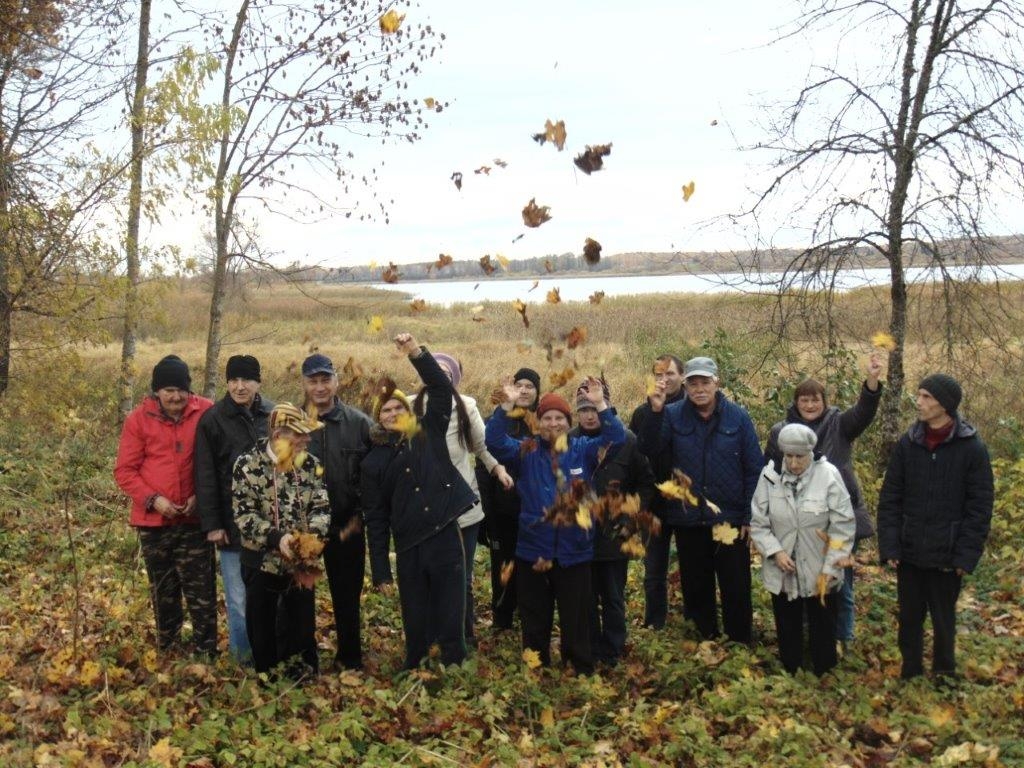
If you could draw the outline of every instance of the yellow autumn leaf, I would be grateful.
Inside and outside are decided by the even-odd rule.
[[[508,258],[500,254],[496,254],[496,259],[505,271],[509,270],[510,261]]]
[[[367,333],[374,334],[381,332],[384,326],[383,316],[375,315],[370,317],[367,323]]]
[[[648,397],[652,395],[656,392],[656,380],[654,375],[648,374],[645,378],[645,393]]]
[[[689,183],[682,186],[682,194],[684,202],[688,202],[690,198],[693,194],[695,190],[695,182],[691,180]]]
[[[546,297],[546,301],[552,304],[556,304],[561,302],[560,291],[559,287],[555,287],[548,291]]]
[[[374,260],[370,262],[369,261],[368,268],[372,270],[376,269],[378,265],[377,261]]]
[[[565,453],[568,449],[568,437],[567,433],[562,433],[556,438],[553,446],[555,451],[559,453]]]
[[[424,105],[427,109],[434,109],[436,102],[434,98],[430,97],[426,97],[423,101]]]
[[[183,749],[172,746],[171,747],[169,737],[161,739],[149,749],[148,754],[149,759],[166,768],[174,768],[183,755]]]
[[[727,545],[732,545],[738,537],[740,532],[739,529],[727,523],[721,523],[712,526],[712,539],[717,542]]]
[[[819,573],[816,582],[816,593],[822,606],[825,608],[828,583],[829,579],[824,573]]]
[[[721,509],[719,506],[709,499],[705,499],[706,505],[711,512],[715,515],[721,514]],[[693,504],[697,504],[694,500]]]
[[[896,341],[889,333],[882,331],[872,334],[871,341],[871,346],[882,349],[888,352],[893,352],[896,348]]]
[[[539,721],[542,727],[546,729],[554,728],[554,716],[552,707],[548,706],[541,711]]]
[[[414,415],[406,411],[402,411],[397,416],[394,423],[394,430],[402,433],[407,440],[411,440],[417,434],[421,431],[421,427],[418,421]]]
[[[590,512],[589,507],[585,505],[580,505],[577,509],[575,517],[576,523],[579,527],[585,530],[589,530],[592,528],[593,522]]]
[[[540,667],[542,662],[538,651],[533,649],[523,649],[522,656],[523,661],[529,669],[536,669]]]
[[[385,34],[393,34],[398,31],[406,14],[399,14],[393,8],[380,17],[379,23],[381,32]]]
[[[638,535],[635,534],[621,543],[620,547],[620,551],[628,557],[644,557],[646,550],[644,544]]]

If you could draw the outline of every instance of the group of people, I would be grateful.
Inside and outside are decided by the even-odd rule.
[[[458,392],[463,366],[451,355],[430,352],[406,332],[393,340],[419,376],[423,388],[411,397],[386,380],[376,393],[369,415],[338,399],[339,379],[329,358],[314,353],[302,363],[303,404],[272,403],[260,395],[260,362],[249,355],[232,356],[226,367],[227,392],[217,404],[192,393],[188,366],[172,354],[154,366],[150,394],[126,419],[114,473],[119,485],[132,499],[131,524],[138,529],[152,596],[160,649],[178,646],[187,605],[196,651],[212,655],[217,650],[215,553],[219,554],[231,653],[265,673],[284,663],[295,678],[318,671],[313,584],[321,562],[329,585],[337,637],[336,667],[357,669],[363,666],[360,609],[368,548],[373,588],[390,595],[397,588],[405,639],[405,668],[418,667],[436,642],[443,664],[460,663],[476,642],[472,566],[479,541],[490,550],[492,628],[511,629],[518,614],[524,646],[547,666],[557,609],[561,661],[583,675],[620,661],[627,635],[625,588],[630,557],[644,557],[645,626],[663,628],[668,610],[667,570],[673,541],[679,562],[684,614],[704,639],[721,635],[739,644],[753,641],[751,549],[761,554],[761,578],[771,596],[780,660],[790,673],[803,666],[806,644],[813,672],[822,675],[837,664],[837,646],[854,638],[853,553],[858,542],[876,533],[853,468],[852,444],[872,422],[881,398],[883,361],[873,354],[857,402],[845,410],[828,404],[824,386],[811,378],[797,386],[787,417],[771,427],[763,452],[749,414],[724,394],[714,360],[663,355],[653,362],[648,400],[633,411],[628,430],[613,407],[608,382],[587,376],[571,402],[557,392],[542,393],[539,373],[526,367],[503,379],[491,398],[498,404],[485,423],[475,400]],[[993,505],[993,478],[985,445],[959,412],[961,386],[947,374],[923,378],[916,392],[918,418],[893,450],[878,501],[877,520],[880,559],[896,571],[903,677],[923,674],[923,626],[930,614],[934,634],[933,673],[954,674],[955,608],[963,576],[975,569],[987,537]],[[658,524],[638,529],[639,509],[652,513]],[[642,532],[645,548],[628,546]]]

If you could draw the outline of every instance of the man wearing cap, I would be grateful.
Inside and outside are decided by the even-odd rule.
[[[595,525],[593,559],[591,567],[592,600],[590,616],[592,652],[595,662],[615,666],[622,655],[627,635],[625,592],[629,560],[622,547],[625,537],[634,532],[623,526],[624,519],[609,518]],[[591,487],[600,497],[612,491],[624,497],[631,494],[638,495],[641,509],[649,509],[656,494],[654,476],[647,459],[637,448],[635,435],[627,430],[623,445],[600,452],[591,479]],[[601,430],[600,415],[588,396],[585,381],[576,392],[576,407],[577,425],[569,433],[570,437],[599,437]],[[605,402],[611,403],[609,386],[603,383]]]
[[[671,543],[675,528],[663,521],[661,533],[650,536],[644,558],[644,582],[645,604],[644,626],[659,629],[663,628],[667,617],[668,599],[667,581]],[[685,399],[686,395],[683,385],[683,363],[676,355],[664,354],[657,357],[652,365],[651,371],[655,383],[664,382],[666,405]],[[629,429],[634,435],[639,434],[641,427],[651,411],[650,402],[644,402],[635,409],[630,420]],[[651,464],[656,480],[661,481],[668,479],[671,473],[671,462],[668,454],[662,454]],[[651,511],[662,519],[666,501],[659,493],[651,501]]]
[[[683,368],[686,399],[665,406],[665,382],[657,382],[649,400],[652,409],[638,436],[640,448],[654,463],[664,454],[670,457],[672,467],[683,471],[692,481],[692,492],[703,500],[695,507],[674,499],[664,508],[663,523],[680,528],[676,534],[685,617],[693,621],[703,638],[715,638],[719,633],[716,599],[716,580],[721,596],[724,631],[730,640],[747,643],[752,639],[751,575],[748,542],[751,501],[764,460],[752,421],[744,409],[728,400],[719,389],[718,368],[711,358],[699,357],[688,360]],[[739,535],[730,543],[714,540],[713,527],[726,525],[725,532],[739,527]]]
[[[501,391],[504,399],[485,428],[487,447],[503,465],[517,469],[521,505],[515,565],[515,574],[524,648],[537,651],[543,665],[550,665],[550,645],[556,604],[559,618],[562,664],[570,663],[578,674],[592,674],[594,664],[590,641],[591,561],[593,557],[593,534],[587,514],[586,525],[557,526],[545,520],[546,512],[571,489],[574,481],[589,483],[602,450],[615,451],[625,442],[625,427],[606,403],[600,380],[590,377],[582,390],[597,412],[601,427],[597,436],[568,437],[572,412],[566,399],[555,392],[541,396],[537,409],[539,435],[518,440],[509,434],[506,421],[518,398],[518,389],[510,377],[503,381]]]
[[[334,666],[357,670],[362,667],[360,602],[365,574],[366,544],[363,530],[360,490],[360,463],[369,451],[371,420],[366,414],[342,402],[338,396],[339,381],[331,359],[322,354],[312,354],[302,364],[303,386],[307,409],[314,409],[325,426],[313,435],[308,450],[321,461],[331,507],[331,525],[324,553],[324,559],[335,621],[337,649]]]
[[[514,562],[519,528],[520,496],[515,487],[507,488],[478,461],[476,471],[481,503],[485,517],[485,530],[490,553],[491,571],[493,630],[500,631],[511,629],[517,606],[516,586],[501,578],[503,568]],[[536,412],[540,393],[540,374],[533,369],[522,367],[511,376],[517,394],[512,409],[507,413],[504,422],[508,434],[515,439],[526,439],[532,435],[527,418]],[[509,467],[509,472],[515,477],[514,470]]]
[[[220,566],[228,618],[229,649],[236,659],[244,663],[251,659],[251,650],[245,626],[245,587],[241,576],[240,553],[241,544],[239,531],[233,517],[231,488],[233,467],[239,456],[252,448],[268,435],[268,418],[274,404],[260,395],[261,371],[259,360],[250,355],[235,355],[228,359],[226,367],[227,393],[200,418],[196,436],[195,459],[195,474],[197,509],[206,538],[219,549]]]
[[[956,604],[964,575],[972,573],[981,556],[990,526],[994,496],[994,482],[988,453],[975,428],[963,420],[958,410],[962,397],[961,385],[948,374],[936,373],[921,380],[916,399],[918,419],[894,446],[878,500],[878,539],[880,560],[897,570],[898,641],[902,659],[901,677],[907,679],[923,674],[923,626],[926,613],[930,615],[934,634],[932,670],[939,677],[955,675]]]
[[[298,556],[292,548],[298,533],[313,534],[322,539],[327,536],[330,520],[328,495],[322,480],[319,461],[307,452],[311,434],[323,426],[292,403],[280,403],[272,409],[269,419],[269,439],[262,439],[250,450],[239,457],[233,468],[232,483],[233,512],[243,547],[240,558],[246,591],[246,623],[256,672],[268,672],[281,662],[290,661],[289,675],[297,679],[319,668],[315,634],[315,589],[298,584],[293,578]],[[283,637],[278,639],[278,627],[283,628]]]
[[[217,648],[214,550],[201,529],[197,515],[193,468],[195,436],[201,416],[213,403],[190,392],[191,380],[188,365],[176,355],[167,355],[152,369],[151,394],[127,416],[122,432],[114,472],[117,484],[132,500],[130,523],[138,530],[156,621],[158,647],[164,652],[178,645],[184,620],[183,597],[193,626],[193,643],[197,652],[213,656]]]

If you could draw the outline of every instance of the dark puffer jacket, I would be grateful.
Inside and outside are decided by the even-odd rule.
[[[654,474],[647,459],[638,449],[635,435],[627,431],[625,441],[620,448],[611,448],[601,456],[592,474],[591,485],[597,494],[604,495],[612,483],[617,483],[621,494],[639,494],[642,509],[650,510],[652,500],[656,495]],[[613,519],[595,527],[594,550],[594,561],[604,561],[629,559],[621,550],[622,540],[615,535]],[[571,437],[585,436],[590,437],[598,436],[600,432],[585,432],[578,426],[569,431]]]
[[[878,534],[879,554],[882,561],[897,560],[924,568],[961,569],[968,573],[972,572],[980,559],[990,526],[994,499],[994,481],[987,449],[974,427],[957,417],[955,426],[947,440],[930,452],[925,444],[925,424],[919,420],[899,440],[893,450],[880,493],[878,509]]]
[[[329,538],[334,539],[354,515],[361,514],[360,464],[371,448],[370,433],[373,423],[366,414],[336,399],[332,410],[318,417],[325,427],[312,433],[308,451],[319,459],[324,469],[324,479],[330,500],[331,520]]]
[[[765,456],[770,463],[781,464],[782,454],[777,445],[778,434],[785,425],[792,423],[804,424],[814,431],[818,439],[815,450],[817,454],[822,455],[839,470],[851,499],[856,520],[856,539],[865,539],[875,534],[870,514],[865,505],[862,492],[854,469],[852,455],[852,444],[871,424],[877,412],[882,392],[882,385],[880,381],[877,390],[872,391],[864,384],[857,402],[843,412],[836,406],[829,406],[818,419],[811,421],[804,420],[794,403],[787,411],[787,418],[773,425],[766,443]]]
[[[257,394],[251,407],[238,406],[227,394],[203,414],[197,427],[194,459],[195,489],[198,513],[203,531],[224,530],[228,532],[229,542],[224,548],[235,551],[240,549],[240,535],[232,511],[232,472],[236,460],[268,435],[269,415],[275,404]]]
[[[661,511],[663,521],[672,525],[691,526],[709,526],[724,522],[739,526],[748,525],[751,517],[751,502],[764,461],[754,426],[747,412],[718,392],[716,396],[716,405],[710,419],[704,421],[688,398],[666,406],[659,414],[652,412],[644,421],[638,439],[640,450],[655,464],[666,452],[670,457],[672,467],[680,469],[692,479],[695,493],[717,504],[722,511],[716,514],[703,505],[698,508],[687,506],[676,500],[668,502]]]
[[[396,554],[406,551],[437,534],[477,502],[477,497],[450,460],[446,438],[453,402],[453,389],[449,380],[432,356],[424,349],[420,356],[409,358],[425,385],[428,398],[419,433],[409,440],[399,433],[386,431],[376,424],[371,431],[372,448],[361,463],[361,488],[373,583],[378,584],[392,579],[389,557],[389,538],[393,536]]]

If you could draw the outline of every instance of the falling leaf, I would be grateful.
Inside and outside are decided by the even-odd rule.
[[[418,434],[421,430],[421,426],[415,416],[407,411],[402,411],[397,416],[394,422],[394,430],[402,433],[407,440],[410,440]]]
[[[718,125],[718,120],[716,119],[712,119],[710,123],[711,126],[713,127]]]
[[[671,478],[655,486],[665,498],[680,500],[691,506],[698,506],[700,502],[699,498],[692,492],[692,480],[688,475],[677,469],[673,469]]]
[[[584,259],[588,265],[595,265],[599,263],[602,246],[598,241],[588,237],[586,238],[583,250]]]
[[[479,258],[479,263],[481,268],[488,276],[493,274],[496,270],[496,267],[492,264],[490,255],[489,254]]]
[[[688,202],[690,198],[693,194],[695,190],[695,182],[691,180],[689,183],[682,186],[682,193],[684,202]]]
[[[620,546],[620,551],[628,557],[634,557],[638,558],[643,557],[646,553],[646,549],[639,535],[635,534],[622,542]]]
[[[383,316],[375,315],[370,317],[367,323],[367,333],[374,334],[381,332],[384,326]]]
[[[819,573],[816,582],[816,593],[822,606],[825,607],[826,603],[826,599],[828,582],[828,576],[823,573]]]
[[[530,289],[528,289],[527,293],[531,292],[539,286],[539,280],[534,280],[532,284]]]
[[[536,669],[540,667],[542,663],[538,651],[533,649],[524,649],[521,656],[523,661],[529,669]]]
[[[566,130],[564,121],[560,120],[553,124],[550,119],[545,122],[544,132],[532,135],[532,139],[542,145],[548,141],[553,142],[559,151],[563,151],[566,138]]]
[[[433,97],[427,97],[423,99],[424,106],[428,109],[434,109],[436,102]]]
[[[517,299],[513,302],[513,306],[516,312],[520,314],[525,328],[529,329],[529,320],[527,316],[527,305],[522,301]]]
[[[555,271],[552,263],[549,258],[544,260],[544,265],[546,272],[551,273]]]
[[[438,255],[438,259],[433,263],[433,267],[439,270],[443,269],[443,268],[452,264],[453,260],[452,256],[443,253]]]
[[[507,167],[508,163],[500,158],[494,158],[493,162],[498,167],[503,169]]]
[[[491,170],[491,166],[483,165],[478,168],[474,170],[474,174],[481,175],[479,174],[485,175],[489,175]]]
[[[561,372],[554,372],[549,375],[549,381],[552,389],[556,389],[565,386],[567,383],[575,378],[575,369],[571,367],[567,367]]]
[[[342,374],[339,378],[339,387],[350,387],[363,377],[364,372],[361,365],[355,361],[353,357],[350,356],[342,368]]]
[[[587,145],[585,151],[579,155],[574,160],[574,164],[582,171],[588,175],[595,171],[601,170],[603,166],[603,158],[609,155],[611,151],[612,143],[607,144],[591,146]]]
[[[872,334],[871,341],[871,346],[882,349],[890,353],[896,349],[896,341],[889,333],[882,331]]]
[[[551,560],[548,560],[542,557],[538,557],[532,567],[534,571],[543,573],[551,570],[553,564]]]
[[[568,437],[567,433],[561,433],[556,439],[554,443],[553,448],[556,453],[564,453],[568,451]]]
[[[551,219],[550,210],[549,206],[538,206],[535,201],[535,197],[531,199],[522,211],[522,217],[524,222],[527,227],[536,228]]]
[[[385,34],[393,34],[398,31],[406,14],[399,14],[393,9],[380,16],[379,24],[381,32]]]
[[[577,509],[576,516],[576,524],[581,528],[585,530],[590,530],[594,524],[588,507],[582,505]]]
[[[722,523],[712,526],[712,539],[725,545],[732,545],[739,536],[740,530],[728,523]]]
[[[509,560],[504,562],[501,568],[500,577],[500,583],[503,587],[508,585],[514,572],[515,566],[515,560]]]
[[[463,174],[458,171],[452,173],[451,178],[457,189],[461,191],[462,187]]]
[[[422,299],[415,299],[410,302],[410,308],[413,313],[417,313],[425,311],[427,308],[427,303]]]
[[[585,342],[587,339],[588,333],[586,328],[581,326],[576,326],[571,329],[569,333],[565,337],[566,346],[570,349],[574,349]]]
[[[589,296],[589,300],[591,304],[600,304],[606,294],[602,291],[597,291]]]
[[[560,290],[557,286],[548,291],[546,295],[546,299],[547,303],[556,304],[561,303]]]
[[[510,263],[510,260],[506,257],[500,254],[496,254],[495,258],[499,263],[504,270],[508,271]]]
[[[525,235],[525,233],[520,233],[520,234],[514,237],[511,242],[514,244],[515,243],[522,239]]]
[[[377,268],[378,264],[375,260],[370,262],[369,261],[368,268],[372,270]]]
[[[25,67],[22,71],[26,76],[33,80],[37,80],[41,78],[43,74],[42,70],[34,67]]]
[[[721,515],[721,508],[715,503],[709,499],[705,498],[704,501],[709,510],[715,515]]]
[[[480,316],[475,316],[470,319],[474,322],[483,323],[483,322],[487,322],[488,318]]]
[[[389,266],[382,270],[382,280],[386,283],[393,284],[398,282],[401,276],[397,266],[393,263],[389,263]]]

